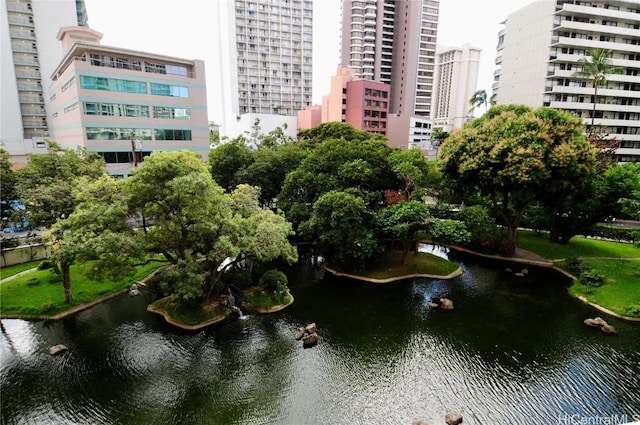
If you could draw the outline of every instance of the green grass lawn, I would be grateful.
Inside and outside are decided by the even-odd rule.
[[[50,269],[44,270],[36,270],[14,278],[0,285],[0,315],[47,315],[51,316],[80,304],[84,304],[111,293],[127,288],[133,283],[145,277],[157,268],[166,265],[162,263],[152,263],[145,266],[138,267],[134,276],[118,281],[103,281],[99,282],[88,278],[82,275],[82,265],[75,265],[71,267],[71,289],[73,296],[73,300],[71,304],[65,302],[61,278]]]
[[[230,309],[217,303],[204,304],[193,307],[186,307],[179,303],[176,295],[170,295],[154,302],[152,305],[163,310],[174,320],[185,325],[197,325],[208,321],[216,317],[229,315]]]
[[[548,233],[537,233],[529,231],[518,231],[517,245],[521,248],[534,252],[548,259],[578,258],[595,270],[605,275],[605,282],[600,286],[583,285],[578,278],[568,290],[573,296],[581,296],[592,302],[619,314],[632,317],[640,317],[640,249],[631,244],[578,237],[573,237],[567,245],[561,245],[549,242]],[[557,267],[567,269],[565,262],[556,262]]]
[[[555,244],[550,242],[548,233],[544,232],[522,231],[518,231],[517,242],[518,247],[537,253],[543,257],[551,260],[572,257],[604,257],[627,258],[640,258],[640,249],[635,247],[633,244],[607,241],[577,237],[572,238],[566,245]]]
[[[605,281],[603,285],[597,287],[581,284],[579,280],[575,282],[570,288],[570,293],[584,297],[592,302],[605,307],[619,314],[634,317],[640,317],[640,260],[585,260],[592,268],[601,272],[605,275]]]
[[[419,252],[417,256],[412,252],[409,253],[408,262],[406,266],[402,266],[402,251],[396,250],[389,250],[379,257],[375,267],[370,267],[363,273],[359,275],[375,279],[387,279],[406,275],[417,274],[425,274],[443,276],[449,275],[458,269],[457,264],[440,257],[427,253]]]
[[[20,264],[3,267],[0,268],[0,279],[3,279],[29,269],[38,267],[42,260],[36,260]]]

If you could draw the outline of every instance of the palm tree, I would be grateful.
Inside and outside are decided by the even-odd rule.
[[[573,79],[586,79],[592,81],[594,90],[593,103],[593,109],[591,115],[591,127],[594,126],[597,98],[598,87],[602,86],[606,86],[607,82],[606,76],[609,74],[620,74],[624,72],[624,69],[613,65],[611,58],[612,54],[611,50],[597,49],[593,49],[589,51],[589,57],[585,57],[578,60],[578,62],[581,66],[581,70],[574,72]]]
[[[475,92],[470,100],[470,103],[472,106],[471,112],[477,107],[484,105],[485,109],[485,113],[487,109],[488,97],[486,92],[483,88],[483,90],[479,90]]]

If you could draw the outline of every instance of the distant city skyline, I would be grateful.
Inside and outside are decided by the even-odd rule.
[[[203,0],[184,0],[179,3],[166,0],[85,0],[89,26],[104,34],[102,44],[179,57],[204,60],[207,74],[208,110],[209,119],[215,121],[221,114],[217,107],[216,94],[220,89],[220,82],[213,71],[218,67],[214,65],[218,58],[218,42],[216,29],[215,8],[211,1]],[[482,49],[478,88],[486,90],[490,95],[495,65],[495,50],[500,24],[508,14],[535,0],[490,0],[479,2],[467,0],[440,0],[440,6],[437,45],[458,46],[467,43]],[[322,96],[328,94],[331,76],[338,70],[340,56],[340,20],[341,0],[314,0],[313,103],[321,103]]]

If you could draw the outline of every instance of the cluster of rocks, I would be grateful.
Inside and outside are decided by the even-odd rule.
[[[453,310],[454,308],[452,300],[451,300],[447,298],[441,298],[437,299],[433,299],[428,303],[429,308],[434,309],[439,309],[447,311]]]
[[[522,277],[523,277],[529,273],[528,269],[524,268],[519,272],[514,272],[515,276]],[[513,273],[513,270],[510,268],[505,268],[505,271],[509,273]]]
[[[600,328],[602,332],[606,334],[613,335],[617,334],[617,330],[613,326],[608,324],[607,322],[600,317],[592,318],[588,318],[583,321],[587,326],[596,328]]]
[[[455,413],[450,413],[445,416],[445,423],[448,425],[457,425],[462,423],[463,421],[463,416],[459,414]],[[414,421],[412,425],[428,425],[426,421],[416,420],[418,421]]]
[[[303,347],[310,347],[316,345],[318,341],[318,337],[316,325],[314,322],[303,327],[298,328],[294,336],[294,340],[303,340]]]

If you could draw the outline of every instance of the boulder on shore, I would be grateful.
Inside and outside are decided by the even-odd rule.
[[[602,326],[601,329],[604,333],[611,335],[613,335],[617,334],[617,330],[612,325],[606,324]]]
[[[457,425],[463,422],[463,416],[459,414],[451,413],[450,413],[445,416],[445,422],[449,425]]]
[[[53,356],[55,356],[64,352],[68,350],[68,347],[63,344],[56,344],[58,345],[51,346],[49,349],[50,354]]]
[[[412,422],[412,425],[428,425],[428,423],[424,421],[420,420],[416,420]]]

